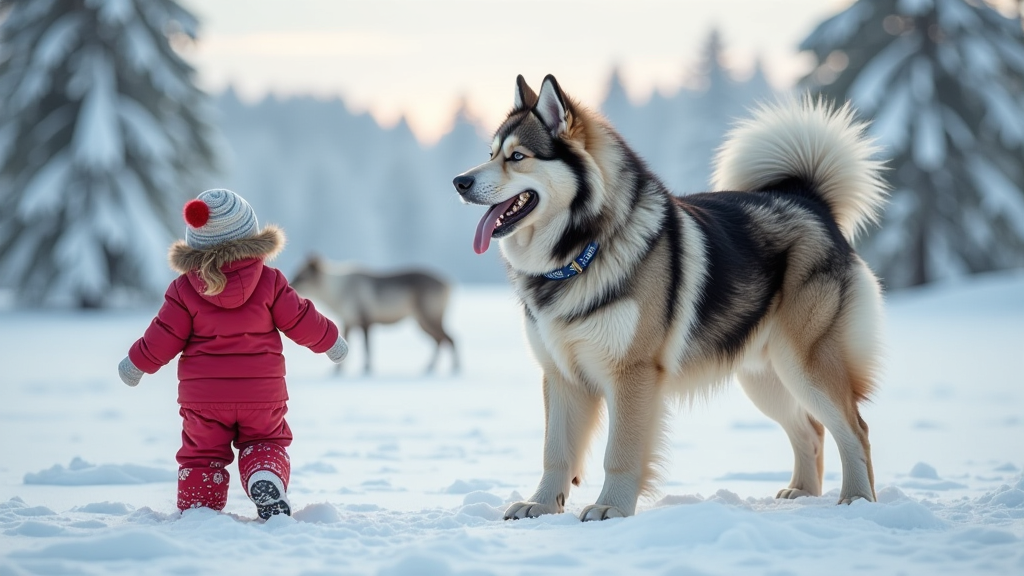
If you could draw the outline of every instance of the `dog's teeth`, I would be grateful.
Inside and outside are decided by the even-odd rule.
[[[520,200],[524,202],[529,198],[529,194],[526,192],[519,194],[519,196]]]

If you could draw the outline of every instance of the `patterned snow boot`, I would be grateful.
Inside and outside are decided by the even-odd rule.
[[[290,503],[287,498],[282,480],[270,471],[260,471],[253,474],[249,479],[248,492],[251,500],[256,504],[258,516],[262,519],[268,519],[272,516],[278,514],[291,515]]]
[[[286,450],[281,446],[271,443],[261,443],[249,446],[240,451],[238,464],[244,486],[251,500],[256,504],[259,517],[265,520],[276,514],[291,515],[291,508],[286,494],[290,472],[290,463]]]
[[[178,490],[177,507],[183,511],[190,508],[205,507],[220,511],[226,506],[229,481],[229,475],[227,470],[223,469],[222,464],[215,462],[209,467],[183,467],[179,469],[178,478]]]

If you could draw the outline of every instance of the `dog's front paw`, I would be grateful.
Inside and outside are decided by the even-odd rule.
[[[516,502],[509,506],[504,515],[504,520],[516,520],[526,518],[535,518],[547,514],[563,513],[563,506],[557,504],[546,504],[535,502]]]
[[[805,490],[794,488],[784,488],[777,493],[776,498],[779,499],[795,499],[801,497],[813,496],[813,494]]]
[[[580,515],[580,519],[585,522],[588,521],[599,521],[614,518],[624,518],[628,514],[613,506],[595,504],[586,507]]]

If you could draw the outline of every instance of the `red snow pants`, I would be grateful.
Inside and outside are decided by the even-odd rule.
[[[284,417],[287,412],[287,406],[267,408],[210,407],[194,405],[184,405],[179,412],[183,419],[182,446],[176,455],[179,466],[177,506],[181,510],[198,507],[206,507],[221,511],[226,504],[229,481],[229,475],[225,467],[235,459],[231,444],[240,452],[238,465],[242,485],[248,496],[248,480],[257,471],[269,471],[277,475],[287,490],[290,474],[290,464],[286,449],[292,441],[292,433]]]

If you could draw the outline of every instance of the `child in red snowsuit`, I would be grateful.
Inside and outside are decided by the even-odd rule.
[[[241,482],[261,518],[292,512],[286,494],[291,468],[286,450],[293,438],[285,418],[287,394],[280,330],[297,343],[340,363],[349,350],[336,325],[316,311],[312,303],[298,296],[281,272],[264,264],[284,247],[283,231],[271,225],[260,230],[253,210],[237,193],[217,189],[204,192],[185,205],[186,235],[171,246],[169,257],[172,268],[181,274],[167,289],[164,303],[142,338],[136,341],[119,367],[120,378],[130,386],[136,386],[144,373],[152,374],[181,352],[178,367],[180,413],[183,419],[182,446],[178,453],[178,508],[208,507],[220,511],[226,504],[229,476],[225,467],[233,461],[232,442],[238,450]]]

